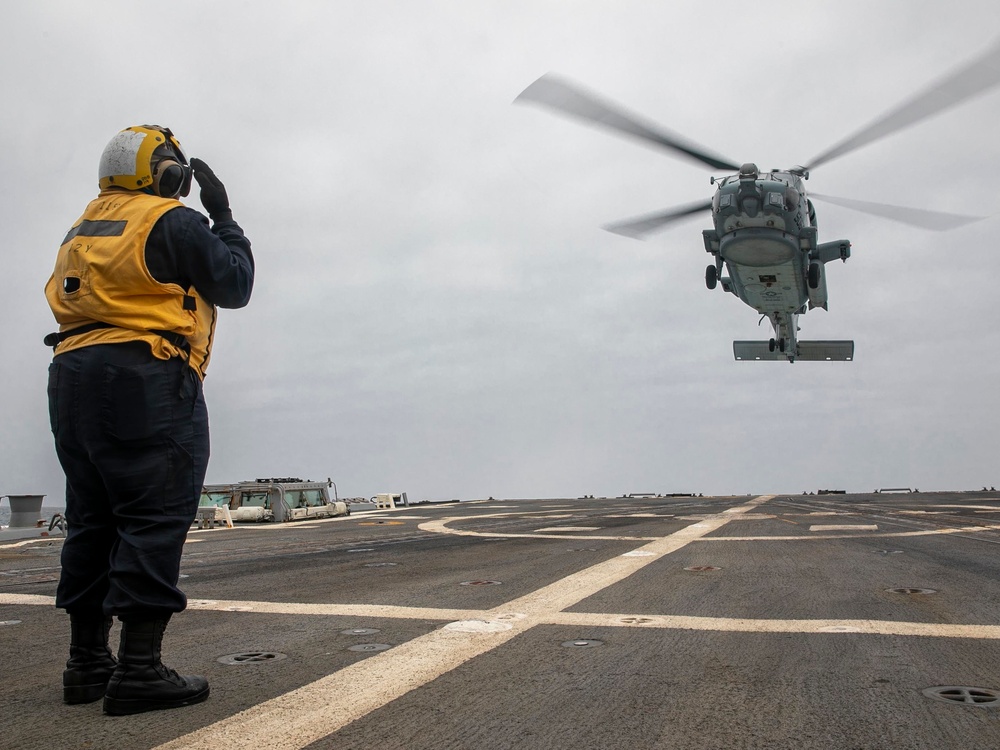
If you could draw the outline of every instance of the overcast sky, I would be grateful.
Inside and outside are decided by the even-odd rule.
[[[1000,483],[998,280],[1000,276],[1000,88],[815,170],[806,187],[836,196],[991,217],[950,233],[927,231],[818,203],[820,240],[851,239],[852,259],[827,266],[831,308],[801,318],[802,339],[855,339],[857,359],[849,363],[754,363],[733,361],[732,339],[769,338],[769,326],[734,296],[704,288],[706,213],[640,242],[602,231],[601,224],[711,197],[710,170],[513,99],[540,74],[554,71],[735,161],[779,169],[804,162],[993,45],[1000,31],[1000,7],[995,0],[914,0],[757,3],[691,0],[364,2],[66,2],[9,3],[0,22],[0,68],[3,266],[0,438],[0,493],[45,493],[49,504],[62,504],[63,481],[48,428],[45,383],[51,352],[41,341],[55,325],[42,293],[61,239],[97,191],[97,162],[107,140],[128,125],[152,122],[171,127],[189,154],[203,158],[226,183],[236,217],[253,243],[258,279],[248,308],[222,311],[206,387],[212,430],[211,483],[269,476],[333,477],[342,498],[405,490],[411,499],[617,495],[628,492],[791,493],[827,488],[973,489]],[[185,202],[201,210],[196,191]]]

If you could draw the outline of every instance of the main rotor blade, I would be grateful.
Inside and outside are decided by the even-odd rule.
[[[644,239],[645,235],[663,228],[668,224],[711,208],[712,202],[710,200],[677,207],[666,211],[642,216],[603,226],[606,231],[637,239]]]
[[[813,159],[805,169],[811,170],[820,165],[931,116],[991,88],[1000,83],[1000,43],[997,43],[984,54],[962,68],[954,72],[911,100],[897,107],[854,134]]]
[[[810,197],[850,209],[886,218],[907,224],[935,231],[945,231],[953,229],[988,218],[982,217],[962,215],[919,209],[820,195],[810,191]]]
[[[532,102],[546,106],[564,113],[653,143],[686,156],[716,169],[725,170],[739,170],[738,165],[701,147],[677,135],[669,133],[650,124],[646,124],[616,105],[601,101],[595,96],[551,74],[546,74],[535,81],[516,98],[515,102]]]

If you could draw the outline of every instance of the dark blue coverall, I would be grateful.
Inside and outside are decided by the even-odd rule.
[[[66,498],[67,537],[62,548],[62,571],[56,594],[56,606],[85,617],[117,616],[121,619],[166,619],[185,608],[187,599],[177,586],[183,545],[195,515],[209,459],[209,421],[200,378],[183,359],[157,360],[145,342],[90,345],[55,356],[49,370],[48,391],[50,418],[57,455],[67,477]],[[247,305],[253,288],[254,262],[249,243],[238,224],[228,217],[211,226],[202,214],[183,206],[166,212],[154,226],[145,244],[145,264],[155,280],[194,289],[216,307],[237,308]]]

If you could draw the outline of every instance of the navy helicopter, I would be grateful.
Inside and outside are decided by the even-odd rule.
[[[818,241],[816,212],[803,184],[814,168],[955,105],[1000,83],[1000,44],[995,44],[989,51],[809,161],[807,165],[762,172],[755,163],[738,164],[636,116],[562,78],[546,73],[521,93],[514,102],[534,103],[642,140],[717,170],[736,173],[710,179],[717,187],[713,198],[606,225],[605,230],[639,239],[674,222],[710,210],[715,228],[703,231],[704,247],[714,260],[706,269],[706,287],[730,292],[770,321],[775,336],[768,341],[733,341],[736,360],[851,361],[854,355],[854,341],[798,341],[798,317],[814,307],[829,309],[825,264],[837,259],[847,262],[852,244],[846,239],[823,242]],[[965,216],[813,194],[811,198],[933,230],[948,230],[983,218]]]

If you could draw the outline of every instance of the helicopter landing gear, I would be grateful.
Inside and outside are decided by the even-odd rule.
[[[784,338],[778,340],[771,338],[768,343],[769,352],[773,352],[777,349],[784,354],[786,347]]]
[[[709,265],[706,270],[705,278],[707,289],[712,290],[716,288],[718,280],[718,271],[716,265]]]

